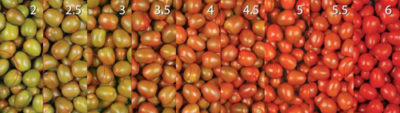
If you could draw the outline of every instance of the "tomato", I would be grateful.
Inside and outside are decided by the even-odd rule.
[[[397,97],[399,96],[397,90],[394,85],[390,83],[386,83],[385,85],[380,88],[380,93],[383,98],[387,100],[393,100]]]
[[[285,26],[292,25],[294,24],[296,19],[295,20],[296,13],[292,10],[285,10],[281,12],[280,12],[278,16],[277,14],[277,20],[276,20],[278,24],[278,25]]]
[[[355,100],[352,95],[346,92],[342,92],[337,96],[336,101],[339,107],[343,110],[347,110],[351,108],[355,103]]]
[[[294,8],[295,2],[297,1],[293,0],[281,0],[280,3],[282,7],[282,8],[286,9],[290,9]]]
[[[283,33],[280,27],[276,24],[272,24],[268,26],[267,31],[267,40],[272,42],[277,41],[279,41],[283,39]]]
[[[391,24],[397,21],[398,21],[398,20],[400,16],[400,10],[399,12],[398,8],[391,8],[387,9],[384,9],[380,11],[377,12],[379,17],[383,24]],[[391,10],[391,13],[389,14],[385,11],[387,10]]]
[[[295,69],[295,68],[297,64],[296,58],[289,54],[281,54],[279,57],[279,63],[283,65],[281,66],[286,69],[292,70]]]
[[[363,71],[369,71],[373,69],[377,62],[377,60],[370,54],[368,53],[364,53],[366,54],[362,54],[359,58],[358,63],[358,67]]]
[[[383,72],[380,68],[375,68],[370,72],[369,81],[372,87],[377,88],[378,88],[382,87],[385,83],[384,76],[385,76]]]
[[[190,103],[198,103],[196,102],[200,99],[201,93],[200,95],[200,90],[195,86],[193,85],[187,84],[183,86],[182,90],[183,98],[184,96],[186,100]]]
[[[314,66],[313,69],[312,67],[309,73],[310,76],[316,78],[318,80],[325,80],[329,78],[330,76],[330,70],[327,66],[323,65],[316,65],[318,66]]]
[[[329,33],[325,36],[324,45],[324,47],[329,50],[333,50],[331,51],[339,49],[341,45],[341,41],[339,36],[335,33],[331,33],[333,32]]]
[[[246,66],[251,66],[255,64],[257,58],[256,57],[254,53],[246,50],[241,51],[239,52],[238,61],[241,65]]]
[[[386,106],[384,110],[384,113],[399,113],[400,111],[400,107],[398,105],[394,104],[390,104],[386,105]]]
[[[320,31],[324,31],[328,29],[329,28],[329,24],[327,20],[322,16],[316,16],[318,17],[314,18],[312,24],[313,24],[313,28],[316,30]]]
[[[337,112],[337,107],[336,103],[333,99],[329,98],[325,97],[327,98],[324,98],[320,101],[322,102],[317,103],[317,105],[321,111],[321,112],[328,113],[333,113]]]
[[[294,93],[294,89],[290,84],[286,83],[283,83],[279,85],[277,89],[278,96],[285,101],[291,101],[294,97],[295,96]]]
[[[400,31],[392,31],[394,32],[390,32],[388,35],[388,39],[387,37],[388,42],[394,45],[399,46],[400,44]]]
[[[340,81],[339,81],[335,79],[331,79],[333,80],[329,80],[329,82],[327,84],[326,88],[326,92],[328,96],[335,97],[337,96],[339,92],[341,87],[340,85]]]
[[[371,100],[375,98],[378,94],[377,90],[370,85],[371,84],[365,83],[362,85],[361,84],[360,91],[360,95],[367,99]]]
[[[337,53],[332,52],[328,52],[328,53],[324,55],[322,59],[324,64],[328,67],[332,69],[336,69],[339,63],[339,60],[336,54]]]
[[[365,16],[363,20],[362,28],[363,30],[366,34],[370,34],[377,33],[379,27],[378,26],[380,25],[380,21],[377,17],[373,16]]]
[[[258,79],[260,75],[260,74],[259,70],[255,67],[253,66],[249,66],[251,67],[245,67],[240,70],[240,74],[243,79],[249,82],[256,82]]]
[[[220,91],[219,87],[211,83],[206,83],[201,86],[201,91],[203,96],[207,101],[211,102],[215,102],[219,100],[220,98]]]
[[[381,101],[377,99],[374,99],[370,101],[367,106],[367,111],[371,113],[379,113],[383,112],[384,108],[384,107]]]
[[[300,85],[304,83],[305,83],[306,79],[306,75],[303,73],[299,71],[292,71],[288,73],[287,76],[288,83],[294,85]]]
[[[248,83],[241,85],[239,89],[239,93],[242,98],[247,98],[251,97],[256,93],[257,89],[257,88],[256,84],[252,83]]]
[[[295,26],[289,26],[285,28],[285,38],[287,39],[284,39],[291,43],[295,43],[299,41],[301,37],[302,33],[301,29],[299,27]]]
[[[283,71],[284,71],[281,65],[276,63],[271,63],[273,64],[267,64],[264,69],[264,72],[265,70],[267,76],[274,78],[279,78],[283,75]]]
[[[272,86],[267,85],[265,86],[264,87],[264,96],[265,94],[264,98],[264,102],[270,102],[274,100],[275,100],[276,96],[276,92],[275,92],[274,88],[270,87]]]
[[[388,59],[392,53],[392,46],[390,44],[386,43],[379,43],[381,44],[377,44],[371,51],[375,56],[378,60]]]

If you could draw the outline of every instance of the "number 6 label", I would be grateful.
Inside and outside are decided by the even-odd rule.
[[[385,13],[388,15],[391,15],[392,11],[390,7],[392,6],[388,5],[385,9]]]

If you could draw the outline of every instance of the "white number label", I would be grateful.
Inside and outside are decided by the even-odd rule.
[[[392,7],[390,5],[385,8],[385,13],[389,15],[391,15],[392,11],[390,7]]]
[[[249,14],[252,15],[257,15],[259,13],[258,6],[258,5],[253,6],[253,9],[252,7],[251,12],[248,4],[243,10],[243,12],[249,15]]]
[[[347,5],[343,5],[342,8],[342,9],[344,12],[340,14],[344,15],[347,15],[348,14]]]
[[[37,10],[36,6],[33,5],[29,7],[33,10],[29,13],[32,15],[35,15],[36,14],[36,10]]]
[[[82,13],[82,12],[80,8],[80,6],[76,6],[75,9],[76,7],[77,12],[74,14],[79,15]]]
[[[245,13],[249,14],[250,13],[249,6],[246,6],[243,11]]]
[[[68,10],[67,9],[66,15],[71,15],[72,14],[71,11],[72,10],[71,6],[67,6]]]
[[[337,9],[337,5],[333,5],[333,7],[334,15],[335,15],[339,14],[339,10]]]
[[[303,12],[303,8],[302,10],[303,5],[299,5],[298,4],[297,9],[299,12],[296,13],[299,15],[301,15]]]
[[[159,5],[156,5],[155,8],[156,8],[155,13],[157,15],[161,14],[161,9]]]
[[[333,5],[334,16],[335,15],[339,15],[337,14],[343,15],[347,15],[348,14],[347,5],[343,5],[341,9],[343,10],[343,12],[339,12],[338,8],[337,10],[338,5]]]
[[[125,6],[121,5],[120,8],[120,13],[118,14],[123,15],[125,14]]]
[[[68,10],[67,9],[66,15],[80,15],[82,12],[80,8],[80,6],[76,6],[75,9],[78,11],[74,12],[71,12],[72,8],[71,6],[67,6]]]
[[[208,8],[207,13],[212,14],[214,14],[214,10],[213,5],[212,5]]]
[[[170,7],[169,5],[165,5],[164,10],[167,12],[163,14],[168,15],[170,12],[169,6]]]
[[[155,8],[156,8],[155,13],[157,15],[162,14],[163,15],[167,15],[171,12],[169,8],[170,6],[169,5],[165,5],[164,8],[164,10],[167,12],[164,12],[162,11],[160,6],[158,5],[156,5]]]
[[[259,13],[258,6],[259,5],[255,5],[254,7],[253,5],[253,12],[254,10],[253,14],[256,15]]]

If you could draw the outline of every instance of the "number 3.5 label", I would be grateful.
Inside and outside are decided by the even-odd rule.
[[[155,8],[155,14],[157,15],[161,15],[159,14],[163,15],[167,15],[171,12],[169,8],[170,6],[169,5],[165,5],[163,9],[164,10],[165,10],[165,12],[163,11],[162,10],[160,6],[158,5],[156,5]]]

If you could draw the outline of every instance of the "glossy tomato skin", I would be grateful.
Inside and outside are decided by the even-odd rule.
[[[256,58],[255,54],[249,51],[245,50],[239,52],[238,60],[241,65],[246,66],[250,66],[254,65],[254,62],[255,64],[257,58]]]
[[[286,83],[282,83],[284,84],[280,84],[277,90],[278,96],[284,100],[285,101],[289,101],[293,99],[294,97],[294,90],[293,88],[290,84]]]
[[[368,71],[372,70],[375,66],[377,62],[377,61],[371,54],[367,53],[363,54],[359,57],[358,63],[358,67],[362,70],[360,71]]]
[[[380,68],[376,68],[374,69],[370,72],[369,80],[371,85],[371,86],[375,88],[379,88],[383,86],[385,83],[384,76],[385,76],[383,72]]]
[[[381,86],[380,92],[381,96],[385,99],[388,100],[392,100],[397,99],[395,98],[399,96],[397,90],[394,85],[390,83],[386,83],[382,88]]]
[[[384,110],[384,113],[399,113],[400,111],[400,107],[398,105],[394,104],[390,104],[386,105],[386,106]]]
[[[380,25],[380,21],[379,18],[378,18],[374,16],[366,16],[365,18],[364,16],[362,27],[363,31],[367,34],[370,34],[377,33],[379,27],[378,26]]]
[[[377,99],[374,99],[370,101],[367,106],[367,111],[371,113],[379,113],[383,112],[384,108],[384,107],[381,101]]]
[[[378,60],[388,59],[392,53],[393,50],[391,45],[387,43],[379,43],[381,44],[377,44],[372,50],[372,52]]]
[[[376,98],[376,97],[378,94],[377,90],[370,85],[371,84],[365,83],[362,85],[361,84],[360,91],[360,95],[367,99],[371,100],[372,99]]]
[[[347,110],[351,108],[355,103],[355,100],[352,95],[346,92],[343,92],[341,93],[337,96],[336,101],[339,107],[343,110]]]
[[[333,113],[338,111],[338,109],[335,101],[330,98],[326,97],[322,99],[321,102],[317,103],[317,105],[321,111],[322,112],[329,113]]]

